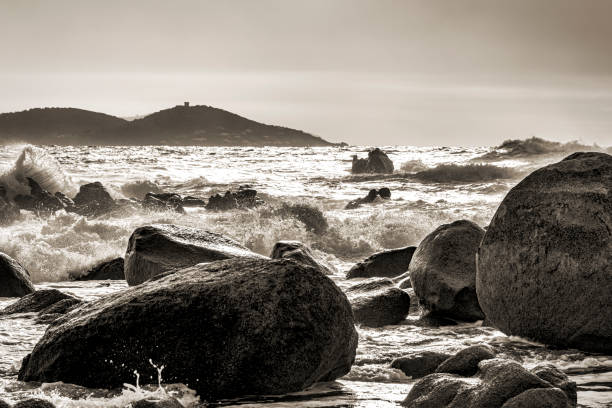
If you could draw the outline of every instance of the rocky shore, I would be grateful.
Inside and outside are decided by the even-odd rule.
[[[132,232],[124,257],[106,261],[83,274],[84,279],[123,279],[131,287],[90,302],[56,290],[35,290],[27,270],[16,260],[0,252],[0,296],[21,298],[0,314],[35,313],[39,321],[50,326],[20,367],[18,377],[23,382],[62,382],[96,388],[113,388],[131,382],[137,369],[141,384],[157,384],[158,374],[148,361],[165,366],[164,381],[184,384],[197,392],[203,402],[252,395],[282,394],[304,390],[318,382],[334,381],[350,372],[355,361],[358,342],[357,326],[384,329],[388,326],[415,324],[427,327],[468,322],[493,326],[506,333],[549,345],[603,353],[612,353],[612,165],[612,156],[602,153],[578,153],[531,173],[507,194],[488,227],[464,219],[438,226],[415,247],[396,248],[373,254],[346,271],[346,284],[338,285],[328,277],[337,271],[302,241],[277,241],[268,257],[254,252],[236,240],[214,232],[172,224],[143,225]],[[525,366],[483,344],[452,353],[408,351],[388,365],[416,381],[401,405],[414,408],[437,407],[577,407],[577,387],[562,370],[550,365]],[[114,200],[100,182],[83,185],[72,200],[59,192],[51,194],[30,177],[30,194],[10,199],[0,189],[0,206],[43,214],[61,209],[94,218],[125,206],[182,212],[189,205],[205,206],[210,212],[251,208],[261,204],[256,191],[247,187],[205,200],[171,193],[149,192],[142,199]],[[276,210],[301,220],[313,234],[326,234],[328,226],[319,210],[289,204]],[[394,170],[375,150],[367,162],[353,161],[357,171]],[[23,401],[13,407],[47,407],[49,403]],[[142,406],[181,406],[170,400]],[[407,315],[416,313],[421,318],[407,322]]]

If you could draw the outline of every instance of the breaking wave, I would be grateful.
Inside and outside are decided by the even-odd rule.
[[[489,164],[469,164],[465,165],[451,164],[442,164],[433,168],[417,172],[413,177],[422,182],[449,183],[463,183],[486,182],[503,179],[511,179],[518,176],[519,172],[513,168],[497,166]]]
[[[576,141],[572,141],[565,143],[550,141],[535,137],[522,140],[517,139],[511,140],[507,140],[490,152],[476,158],[478,160],[499,160],[517,158],[525,158],[535,156],[551,154],[556,155],[573,153],[579,151],[606,151],[611,152],[612,147],[606,149],[596,145],[588,146]]]
[[[0,183],[6,187],[9,197],[13,197],[18,194],[29,194],[30,190],[26,179],[29,177],[33,179],[44,189],[52,193],[62,192],[72,196],[76,193],[77,189],[71,179],[64,172],[59,162],[54,158],[42,149],[34,146],[25,146],[12,168],[0,176]]]

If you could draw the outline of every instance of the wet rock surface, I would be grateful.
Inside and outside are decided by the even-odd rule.
[[[367,173],[393,173],[394,169],[393,163],[386,154],[378,148],[376,148],[368,152],[368,158],[361,159],[353,155],[351,172],[354,174]]]
[[[170,383],[184,383],[208,400],[246,395],[278,394],[302,390],[316,381],[331,381],[349,372],[355,357],[357,338],[350,304],[340,289],[320,271],[289,260],[231,259],[187,268],[86,304],[51,324],[41,340],[24,360],[19,375],[20,381],[60,381],[96,388],[114,388],[133,381],[133,370],[139,371],[141,384],[157,382],[157,371],[148,363],[149,359],[164,366],[164,381]]]
[[[387,278],[370,278],[350,287],[345,290],[351,304],[356,323],[371,327],[381,327],[387,325],[397,324],[403,321],[409,313],[410,309],[410,298],[409,294],[402,290],[395,287],[392,281]]]
[[[346,279],[359,278],[382,277],[396,277],[407,272],[413,255],[417,247],[413,246],[401,248],[392,249],[376,253],[356,264],[347,272]]]
[[[124,267],[124,258],[116,258],[109,261],[106,261],[96,265],[81,276],[74,277],[74,279],[78,281],[91,280],[125,280]]]
[[[510,191],[499,207],[483,239],[479,250],[477,284],[478,299],[490,323],[508,335],[517,335],[562,347],[572,347],[591,351],[612,352],[612,309],[609,305],[612,289],[612,156],[602,153],[575,153],[561,161],[533,172]]]
[[[20,297],[34,292],[35,290],[30,278],[28,271],[18,262],[4,253],[0,252],[0,297]]]
[[[327,275],[333,274],[334,270],[333,266],[315,256],[311,249],[306,245],[298,241],[279,241],[274,245],[270,257],[273,259],[292,259],[305,265],[314,267],[320,270]]]
[[[485,231],[471,221],[461,220],[448,224],[444,224],[425,237],[419,245],[412,258],[409,269],[411,284],[423,307],[438,314],[461,320],[471,321],[483,319],[484,315],[480,308],[476,294],[476,253]]]
[[[129,239],[124,268],[125,278],[129,285],[137,285],[163,272],[180,269],[200,263],[232,258],[266,258],[263,256],[252,252],[237,242],[225,236],[202,230],[169,224],[157,224],[138,228],[134,231]]]

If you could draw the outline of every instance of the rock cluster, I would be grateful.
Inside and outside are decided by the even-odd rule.
[[[345,207],[345,209],[354,209],[359,207],[363,204],[372,203],[376,201],[378,197],[379,197],[385,200],[391,198],[391,192],[388,188],[384,187],[378,190],[372,188],[365,197],[350,201]]]
[[[352,159],[352,166],[351,171],[353,174],[368,173],[393,173],[394,169],[394,165],[387,155],[383,151],[378,148],[376,148],[368,152],[368,158],[361,159],[354,155]]]
[[[257,195],[257,191],[251,188],[241,186],[238,191],[234,192],[228,191],[223,195],[217,194],[210,197],[206,207],[207,210],[219,211],[223,211],[240,208],[251,208],[263,204],[263,202]]]

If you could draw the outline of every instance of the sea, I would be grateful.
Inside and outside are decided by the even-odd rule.
[[[143,146],[133,147],[0,145],[0,182],[9,187],[9,196],[28,191],[18,180],[25,174],[33,175],[45,189],[74,196],[82,184],[100,181],[115,198],[143,197],[147,191],[164,191],[204,198],[248,185],[255,189],[266,204],[252,209],[213,212],[200,208],[187,208],[186,214],[128,209],[92,219],[62,211],[43,217],[22,210],[22,218],[9,225],[0,227],[0,250],[18,260],[29,271],[37,289],[55,288],[89,301],[126,288],[125,281],[71,281],[97,263],[124,255],[128,239],[134,228],[153,223],[172,223],[204,229],[230,236],[256,252],[269,256],[274,243],[280,240],[302,240],[336,269],[331,277],[341,288],[350,285],[344,274],[355,263],[380,250],[417,244],[439,225],[464,218],[486,227],[506,193],[525,176],[537,168],[558,161],[576,149],[573,145],[531,149],[528,140],[518,148],[435,146],[379,146],[396,165],[392,175],[351,175],[352,156],[367,157],[369,146],[295,147],[211,147]],[[480,322],[426,329],[409,323],[418,317],[414,311],[403,324],[378,328],[358,327],[359,339],[356,360],[350,372],[334,382],[318,384],[300,393],[219,401],[211,406],[269,407],[398,407],[416,381],[389,366],[395,358],[422,350],[455,352],[473,344],[489,344],[500,356],[513,359],[528,367],[543,363],[553,363],[578,384],[579,407],[612,407],[612,356],[552,348],[521,338],[508,336]],[[22,358],[29,353],[46,330],[46,324],[37,324],[35,314],[0,316],[0,398],[12,403],[28,397],[44,398],[59,407],[125,407],[140,398],[173,395],[186,407],[197,405],[198,396],[182,384],[165,384],[161,369],[159,385],[143,386],[135,382],[114,390],[90,389],[63,383],[27,384],[16,380]],[[300,221],[269,210],[285,203],[302,203],[321,209],[330,228],[322,235],[308,230]],[[391,190],[391,199],[380,199],[353,209],[344,209],[347,203],[385,186]],[[15,302],[14,298],[0,298],[0,308]]]

